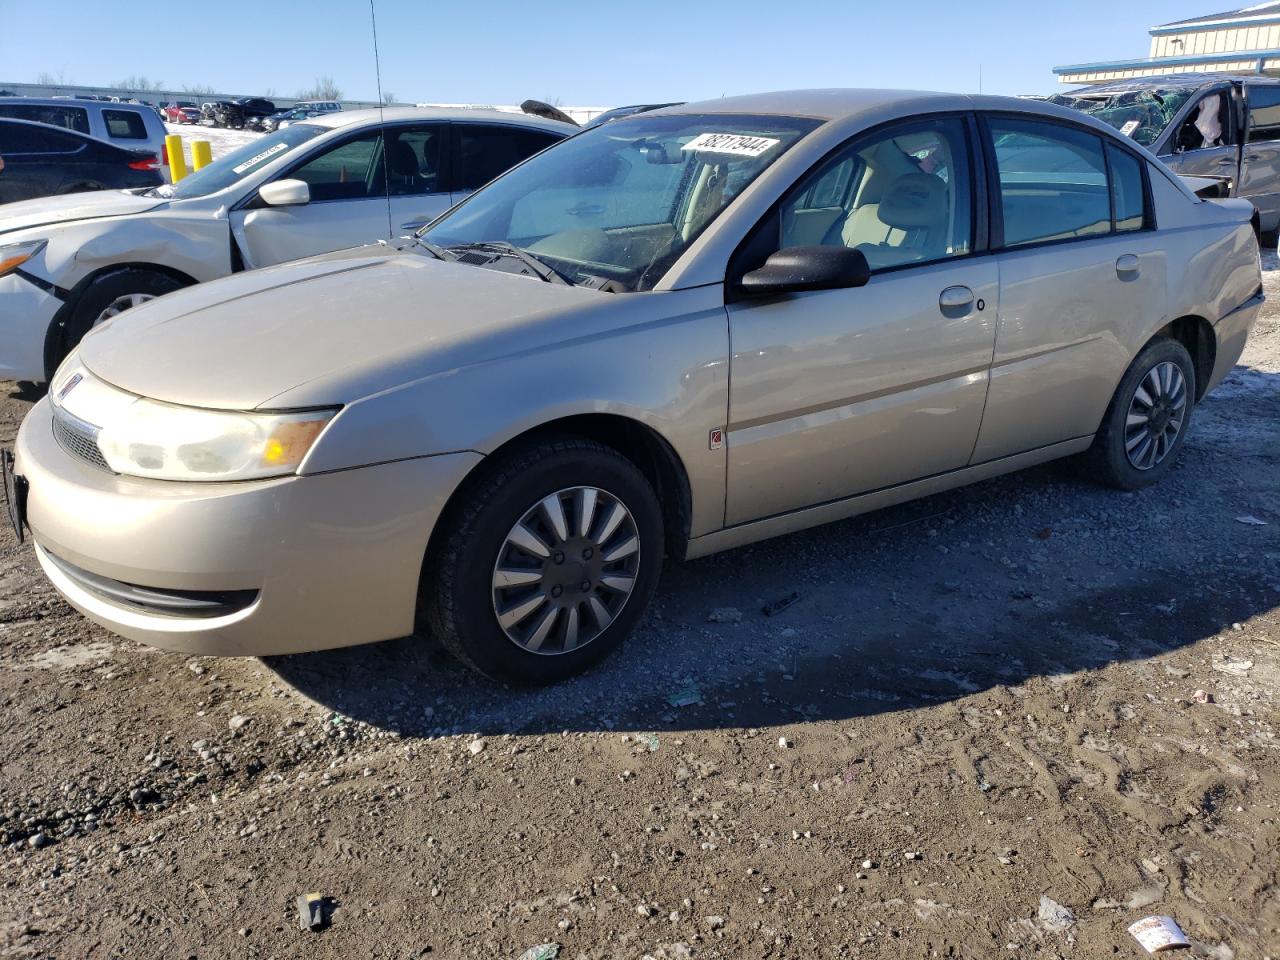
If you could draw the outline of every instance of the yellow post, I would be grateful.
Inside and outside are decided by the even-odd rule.
[[[186,165],[182,137],[171,133],[165,137],[166,153],[171,175],[171,181],[175,183],[184,178],[188,173]]]
[[[193,170],[199,170],[212,162],[212,158],[211,145],[209,141],[201,140],[197,140],[192,142],[192,166]]]

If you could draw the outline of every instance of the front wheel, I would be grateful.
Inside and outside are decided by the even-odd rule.
[[[61,333],[58,350],[52,360],[50,374],[90,330],[126,310],[185,286],[181,281],[169,275],[144,269],[126,268],[105,274],[92,282],[81,294],[70,314]]]
[[[612,449],[582,438],[566,437],[525,447],[488,464],[443,521],[442,538],[425,565],[419,604],[427,627],[460,660],[493,679],[526,684],[550,683],[579,673],[618,647],[637,624],[652,596],[661,566],[664,539],[662,515],[652,486],[634,464]]]
[[[1088,455],[1093,474],[1101,481],[1124,490],[1136,490],[1161,480],[1172,468],[1190,427],[1196,395],[1195,367],[1183,344],[1171,339],[1160,338],[1147,345],[1134,360],[1115,393]]]

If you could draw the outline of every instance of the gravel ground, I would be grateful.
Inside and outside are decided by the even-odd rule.
[[[561,958],[1098,957],[1140,955],[1125,927],[1150,913],[1175,916],[1204,958],[1280,958],[1280,715],[1280,260],[1266,258],[1270,304],[1234,374],[1200,407],[1179,467],[1160,487],[1130,496],[1099,488],[1054,465],[697,562],[668,566],[651,615],[623,652],[586,676],[541,692],[504,689],[475,678],[423,639],[267,661],[193,659],[144,648],[92,626],[59,599],[6,527],[0,541],[0,957],[332,958],[517,957],[536,944],[559,943]],[[0,383],[0,442],[9,443],[34,394]],[[294,900],[309,891],[326,896],[327,930],[300,932]],[[771,618],[761,608],[795,592],[799,601]]]

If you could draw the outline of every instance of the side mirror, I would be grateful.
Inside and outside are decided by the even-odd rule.
[[[870,280],[870,269],[867,259],[861,251],[841,246],[796,246],[782,249],[770,255],[763,266],[744,275],[740,282],[740,291],[747,296],[767,296],[808,291],[851,288],[864,286]]]
[[[294,179],[284,179],[265,184],[260,187],[258,193],[264,203],[270,206],[280,206],[303,205],[310,203],[310,193],[309,186],[305,181]]]

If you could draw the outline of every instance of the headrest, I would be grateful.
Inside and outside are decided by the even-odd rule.
[[[419,165],[414,149],[409,144],[399,140],[388,142],[388,165],[392,174],[400,176],[416,176],[419,172]]]
[[[935,175],[916,172],[901,176],[890,184],[880,201],[877,217],[888,227],[901,229],[911,229],[932,227],[947,217],[946,184]]]

